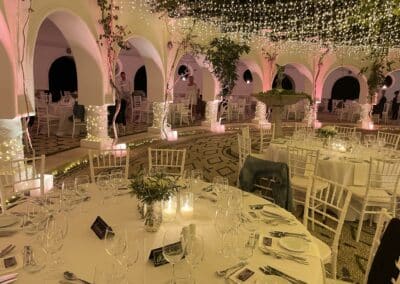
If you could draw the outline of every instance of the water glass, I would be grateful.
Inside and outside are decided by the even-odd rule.
[[[90,179],[88,175],[80,175],[75,178],[75,188],[78,195],[83,196],[81,195],[85,196],[87,193],[88,188],[90,183]]]
[[[60,199],[62,200],[60,200],[62,211],[71,211],[77,204],[77,197],[75,187],[75,181],[71,180],[64,180],[62,184]]]
[[[105,243],[105,250],[109,255],[114,257],[117,262],[120,263],[122,262],[122,255],[125,251],[127,246],[126,239],[126,232],[125,230],[113,229],[109,227],[106,230],[104,241]]]
[[[254,248],[254,235],[243,228],[239,228],[237,231],[236,238],[236,250],[237,256],[241,262],[244,262],[251,257],[252,257]]]
[[[214,220],[214,226],[216,230],[220,237],[221,243],[220,241],[221,247],[216,251],[220,254],[223,254],[224,250],[225,241],[224,241],[227,234],[233,229],[235,225],[232,221],[232,213],[229,209],[220,208],[216,210],[216,214]]]

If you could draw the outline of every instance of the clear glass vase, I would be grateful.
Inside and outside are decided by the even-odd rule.
[[[162,221],[162,210],[161,203],[159,202],[154,202],[149,204],[145,204],[144,225],[145,230],[149,232],[157,232],[159,229],[161,225]]]

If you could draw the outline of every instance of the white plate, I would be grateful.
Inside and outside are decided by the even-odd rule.
[[[279,239],[279,245],[286,249],[290,251],[297,252],[304,252],[308,250],[309,248],[309,241],[308,243],[305,239],[296,237],[284,237]]]
[[[264,279],[265,279],[266,282],[264,283],[273,284],[290,284],[290,282],[283,278],[275,275],[265,275]]]
[[[11,215],[0,215],[0,228],[7,227],[11,226],[19,222],[20,220],[17,216]]]

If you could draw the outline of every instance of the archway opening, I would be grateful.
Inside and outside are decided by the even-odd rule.
[[[144,65],[138,69],[134,77],[134,91],[142,91],[145,96],[146,96],[147,92],[147,77],[146,68]]]
[[[75,62],[73,56],[62,56],[54,61],[51,65],[49,71],[48,76],[49,86],[49,90],[52,90],[53,97],[53,101],[58,101],[60,98],[60,94],[64,93],[64,91],[75,92],[77,91],[77,75]]]
[[[282,88],[286,90],[295,90],[295,83],[293,79],[294,78],[292,78],[286,74],[285,74],[282,81]],[[276,88],[277,86],[277,76],[275,76],[272,86],[272,88]]]
[[[332,88],[331,97],[331,99],[340,100],[356,100],[359,98],[360,94],[360,85],[359,81],[355,78],[351,76],[346,76],[339,78],[334,84]]]

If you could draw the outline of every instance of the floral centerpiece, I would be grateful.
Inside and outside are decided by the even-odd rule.
[[[337,132],[334,126],[325,126],[317,130],[317,133],[319,137],[324,138],[334,137],[337,133]]]
[[[178,191],[179,187],[176,183],[176,179],[161,172],[151,176],[147,176],[140,174],[134,177],[131,183],[131,193],[138,198],[141,204],[139,208],[142,213],[145,220],[145,230],[152,232],[156,232],[160,227],[162,220],[162,215],[160,202],[168,200],[172,196]]]

